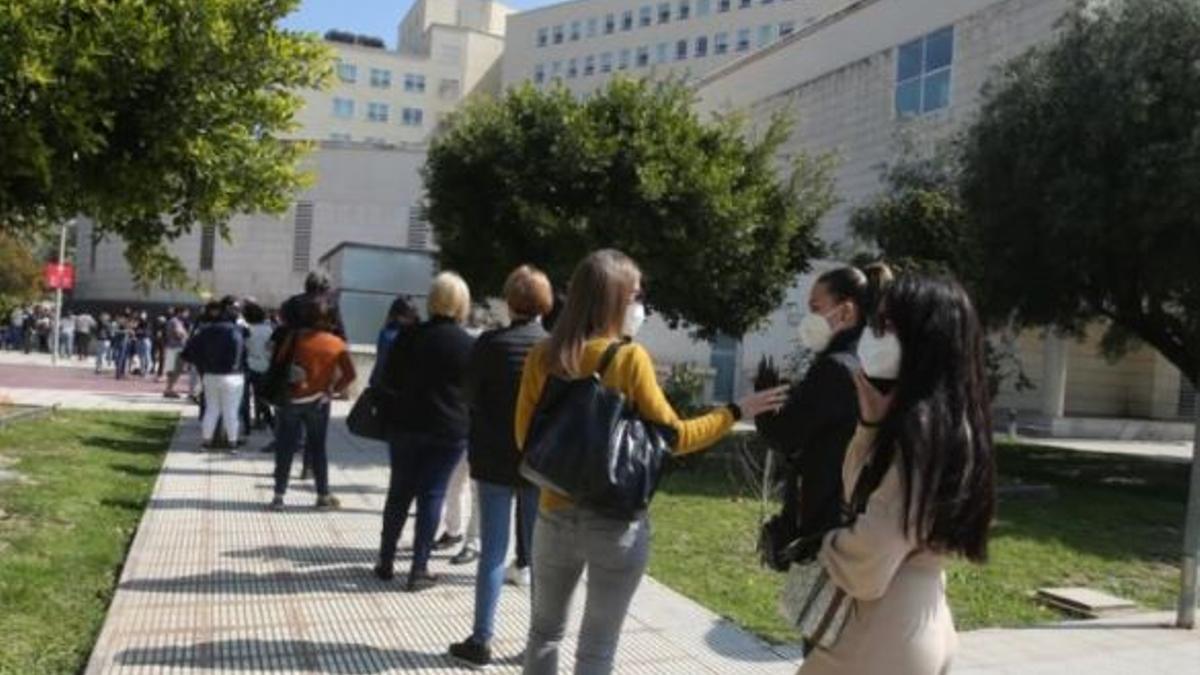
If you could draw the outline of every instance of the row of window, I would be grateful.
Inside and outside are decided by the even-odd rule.
[[[637,27],[666,24],[673,20],[679,21],[686,20],[694,16],[698,18],[711,14],[714,10],[719,13],[729,12],[732,8],[748,9],[756,4],[763,5],[773,5],[776,0],[674,0],[653,5],[643,5],[635,12],[631,8],[619,14],[609,13],[602,17],[595,17],[552,26],[539,28],[536,35],[536,46],[541,47],[605,35],[611,35],[618,31],[630,31]],[[791,0],[778,0],[785,3]]]
[[[392,71],[387,69],[369,68],[369,82],[371,87],[387,89],[392,87]],[[416,93],[424,93],[426,88],[426,76],[421,74],[405,73],[403,81],[404,91]],[[358,67],[354,64],[343,61],[337,61],[337,75],[342,82],[352,84],[358,82]]]
[[[391,113],[391,106],[385,103],[375,102],[368,102],[366,110],[366,121],[386,123],[390,121]],[[355,101],[347,98],[333,98],[333,113],[336,118],[343,119],[353,119],[355,115]],[[401,112],[401,124],[405,126],[421,126],[423,122],[423,112],[422,108],[402,107]]]
[[[650,45],[582,57],[551,62],[548,67],[544,64],[537,64],[534,69],[533,80],[540,85],[548,78],[591,76],[597,73],[604,74],[633,67],[647,67],[652,63],[659,64],[691,58],[705,58],[711,54],[718,56],[732,52],[739,53],[749,51],[753,43],[758,49],[767,46],[777,38],[786,37],[795,31],[795,21],[786,21],[777,25],[771,24],[759,27],[756,37],[752,28],[741,29],[732,34],[718,31],[711,39],[707,36],[699,36],[693,40],[681,39],[674,43],[664,42],[656,44],[652,57]]]

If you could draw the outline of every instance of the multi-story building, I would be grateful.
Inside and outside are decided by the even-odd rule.
[[[443,115],[456,107],[469,92],[499,90],[499,60],[504,48],[505,22],[512,9],[494,0],[417,0],[398,28],[397,50],[355,43],[331,33],[325,43],[337,53],[332,85],[323,91],[305,91],[306,106],[299,112],[297,138],[360,142],[376,144],[423,143]]]
[[[718,67],[762,49],[815,22],[848,0],[577,0],[516,14],[509,18],[502,79],[506,88],[528,80],[544,86],[558,81],[577,94],[593,91],[616,74],[654,78],[675,77],[686,79],[699,77]]]
[[[707,74],[697,84],[701,112],[746,110],[753,125],[763,125],[782,110],[795,120],[792,138],[781,150],[783,160],[799,152],[834,155],[838,161],[835,178],[839,204],[823,220],[821,235],[828,242],[847,242],[850,212],[882,191],[882,169],[907,153],[926,153],[970,122],[978,111],[983,84],[1005,62],[1054,37],[1059,19],[1076,3],[1065,0],[855,0],[767,48]],[[1113,364],[1102,357],[1096,329],[1082,342],[1031,332],[1018,337],[1018,354],[1034,389],[1003,392],[999,406],[1038,413],[1062,434],[1137,434],[1143,427],[1120,428],[1115,422],[1075,423],[1080,416],[1173,419],[1189,415],[1196,397],[1178,371],[1154,351],[1144,347]],[[778,354],[789,347],[778,339],[787,314],[803,312],[805,282],[789,298],[790,308],[779,311],[769,329],[743,341],[741,359],[744,369],[752,368],[760,354]],[[1179,424],[1172,433],[1185,436],[1191,432]]]

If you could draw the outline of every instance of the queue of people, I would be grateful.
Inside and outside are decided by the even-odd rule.
[[[651,354],[634,341],[645,317],[640,271],[634,261],[617,251],[598,251],[579,264],[553,326],[543,323],[554,301],[546,275],[527,265],[513,272],[503,290],[511,323],[473,338],[464,327],[471,295],[463,279],[449,272],[439,275],[430,291],[427,322],[395,321],[371,383],[391,389],[390,481],[375,575],[386,581],[395,577],[396,546],[414,501],[417,515],[413,557],[403,587],[415,593],[438,584],[428,566],[451,477],[464,455],[476,494],[480,541],[476,572],[474,621],[470,635],[448,647],[453,660],[476,669],[491,663],[499,590],[505,580],[505,559],[514,531],[519,548],[530,553],[532,610],[523,671],[535,675],[559,672],[560,646],[575,590],[586,573],[584,616],[573,668],[576,673],[610,673],[628,607],[648,564],[651,525],[645,510],[622,519],[548,488],[534,488],[518,469],[549,380],[599,377],[604,387],[619,391],[640,418],[671,431],[673,454],[701,452],[729,433],[738,420],[751,420],[786,461],[784,530],[790,541],[811,541],[807,551],[791,549],[782,569],[807,559],[821,565],[854,605],[839,636],[812,649],[801,673],[891,673],[937,675],[947,672],[956,647],[953,623],[945,598],[945,560],[953,555],[983,562],[994,508],[994,471],[983,360],[982,331],[969,298],[956,281],[918,276],[893,277],[882,265],[831,270],[815,282],[799,338],[816,357],[803,380],[789,385],[770,386],[694,419],[679,419],[659,387]],[[848,519],[846,511],[860,485],[869,485],[861,511]]]

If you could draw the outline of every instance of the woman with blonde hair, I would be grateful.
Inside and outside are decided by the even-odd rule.
[[[428,572],[428,563],[436,530],[441,519],[447,484],[452,472],[466,452],[469,417],[464,385],[469,356],[474,340],[462,327],[470,312],[470,292],[463,278],[452,272],[444,272],[435,277],[428,300],[429,319],[397,339],[386,362],[382,383],[396,393],[392,408],[389,450],[391,469],[388,494],[384,512],[380,552],[375,574],[382,580],[392,580],[397,544],[413,501],[417,501],[417,519],[412,563],[405,590],[418,591],[433,586],[437,579]]]
[[[566,303],[549,339],[533,349],[525,365],[517,403],[515,426],[518,446],[524,447],[537,406],[548,377],[580,378],[599,373],[605,386],[620,391],[643,419],[673,429],[678,437],[673,452],[684,455],[708,448],[729,432],[739,419],[778,409],[786,397],[784,388],[760,392],[694,419],[681,420],[669,404],[656,379],[654,364],[646,350],[635,343],[619,348],[604,372],[598,372],[601,360],[615,342],[635,337],[645,319],[640,271],[634,261],[619,251],[603,250],[591,254],[574,270]],[[631,521],[612,519],[572,502],[568,497],[543,489],[533,542],[533,608],[524,668],[526,674],[550,675],[558,672],[558,655],[572,596],[583,571],[587,570],[586,604],[576,654],[575,673],[592,675],[611,673],[623,619],[648,562],[649,523],[645,511]]]

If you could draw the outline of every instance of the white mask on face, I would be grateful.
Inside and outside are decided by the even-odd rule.
[[[834,331],[829,320],[825,316],[815,313],[810,313],[801,320],[798,329],[800,342],[806,348],[815,352],[823,352],[828,346],[834,335]]]
[[[880,336],[868,328],[863,333],[859,343],[857,353],[864,373],[868,378],[882,380],[896,380],[899,376],[901,360],[901,346],[898,339],[894,333],[887,332]]]
[[[625,314],[622,330],[623,337],[634,338],[639,332],[646,320],[646,309],[644,304],[640,302],[633,302],[628,305]]]

